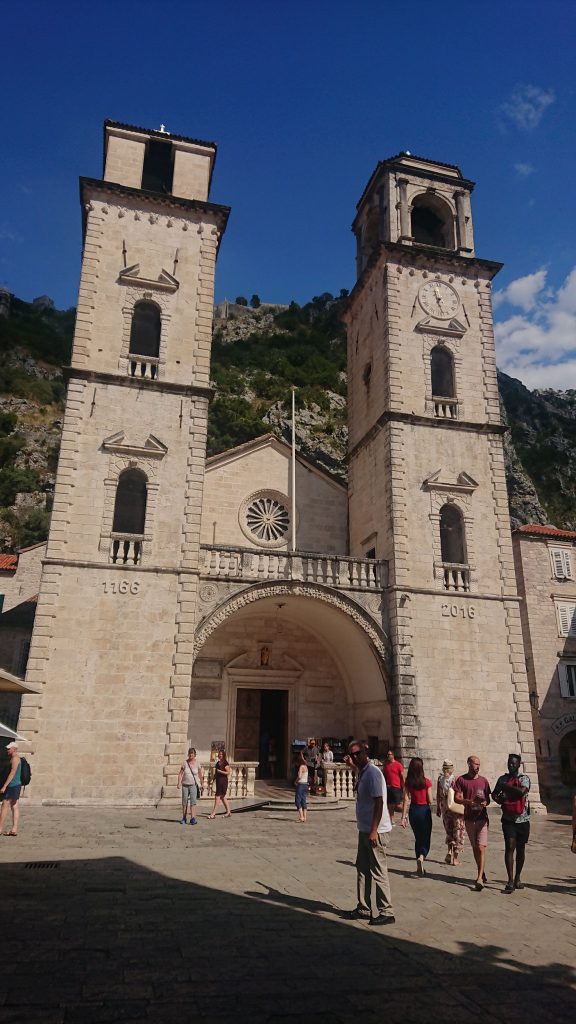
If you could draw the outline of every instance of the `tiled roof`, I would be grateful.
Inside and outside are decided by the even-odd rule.
[[[514,532],[537,536],[553,537],[576,540],[576,532],[572,531],[562,530],[548,525],[532,524],[527,524],[517,528]]]
[[[16,570],[18,561],[18,557],[16,555],[8,554],[0,554],[0,570]]]

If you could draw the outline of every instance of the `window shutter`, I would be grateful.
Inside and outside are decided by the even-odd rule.
[[[571,552],[564,549],[552,549],[551,553],[554,577],[557,579],[573,579],[571,559]]]
[[[560,579],[564,579],[564,569],[563,552],[557,549],[552,550],[553,569],[555,578]]]
[[[569,633],[570,621],[568,606],[564,604],[558,604],[558,614],[560,629],[559,631],[561,636],[568,636]]]
[[[576,663],[559,662],[558,667],[558,674],[560,686],[560,693],[563,698],[572,698],[576,697]]]

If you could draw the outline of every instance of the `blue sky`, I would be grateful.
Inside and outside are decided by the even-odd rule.
[[[22,1],[2,11],[3,56],[0,73],[3,102],[3,158],[0,168],[0,282],[23,299],[49,293],[61,308],[75,304],[80,260],[79,175],[100,176],[102,169],[102,122],[106,117],[151,128],[164,122],[170,131],[216,141],[219,148],[211,199],[233,206],[217,272],[216,299],[257,292],[265,301],[305,301],[315,294],[353,285],[354,249],[350,226],[358,198],[377,161],[403,149],[458,165],[477,183],[473,205],[477,254],[506,262],[495,287],[499,366],[531,386],[576,387],[576,242],[573,177],[576,160],[574,51],[576,6],[563,0],[460,4],[411,0],[410,4],[381,0],[292,0],[290,5],[256,0],[204,3],[178,0]]]

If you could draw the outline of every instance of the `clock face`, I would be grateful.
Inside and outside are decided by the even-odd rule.
[[[433,280],[422,285],[419,291],[419,301],[424,311],[437,319],[446,320],[452,318],[456,313],[460,304],[460,299],[454,288],[444,282]]]

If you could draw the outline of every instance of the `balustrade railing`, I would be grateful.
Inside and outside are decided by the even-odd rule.
[[[110,556],[110,561],[114,564],[128,564],[137,565],[141,563],[142,549],[142,537],[138,537],[130,535],[114,533],[111,535]]]
[[[227,797],[234,799],[239,799],[254,795],[254,784],[258,762],[230,762],[230,771]],[[202,766],[203,772],[203,798],[213,799],[215,791],[215,763],[204,762]]]
[[[158,378],[159,358],[130,354],[128,358],[128,376],[153,380]]]
[[[457,419],[458,403],[456,399],[433,397],[435,416],[440,418]]]
[[[347,589],[380,590],[386,585],[385,575],[386,563],[373,559],[357,559],[346,556],[324,556],[315,554],[266,551],[261,552],[238,548],[202,545],[203,562],[201,574],[206,577],[229,578],[249,581],[258,580],[283,579],[324,584]]]
[[[470,570],[467,565],[447,563],[443,563],[442,567],[444,582],[444,589],[448,591],[455,591],[466,592],[470,591]]]
[[[352,767],[341,763],[324,763],[322,767],[325,774],[326,797],[330,797],[343,800],[355,800],[355,783],[356,773]]]

